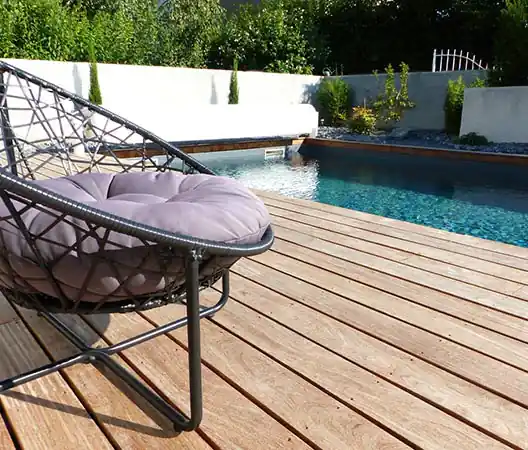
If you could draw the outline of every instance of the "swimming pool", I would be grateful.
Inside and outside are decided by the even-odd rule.
[[[356,151],[313,148],[303,150],[304,156],[294,162],[281,159],[265,160],[261,158],[238,158],[234,160],[211,160],[206,163],[219,174],[236,178],[251,188],[274,191],[291,197],[307,199],[451,231],[522,246],[528,248],[528,178],[526,174],[528,168],[499,164],[449,160],[411,155],[379,154],[368,151]]]

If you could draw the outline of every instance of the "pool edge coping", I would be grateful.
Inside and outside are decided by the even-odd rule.
[[[477,161],[484,162],[496,162],[508,164],[528,165],[528,155],[519,154],[495,153],[477,151],[449,149],[438,147],[432,147],[368,142],[353,140],[346,140],[322,138],[304,138],[301,146],[306,145],[323,146],[335,148],[340,148],[344,150],[351,149],[371,150],[381,152],[395,152],[404,154],[442,157],[448,159],[456,159]]]

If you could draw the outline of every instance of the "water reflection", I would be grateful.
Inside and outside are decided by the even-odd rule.
[[[247,186],[253,189],[266,190],[274,191],[286,195],[306,199],[312,199],[319,181],[317,161],[303,158],[300,154],[296,154],[291,161],[286,161],[282,159],[273,159],[265,161],[261,159],[236,162],[209,164],[210,167],[219,174],[237,178]]]
[[[347,158],[327,157],[316,159],[292,153],[290,161],[280,160],[254,160],[209,164],[218,173],[239,179],[250,188],[273,191],[292,197],[315,200],[320,202],[431,226],[457,232],[520,245],[528,247],[528,184],[526,177],[488,165],[481,167],[460,165],[453,161],[448,164],[429,161],[423,162],[415,160],[404,162],[399,158],[376,160],[372,158]]]

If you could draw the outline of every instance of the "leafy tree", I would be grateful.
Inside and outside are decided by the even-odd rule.
[[[491,72],[489,78],[490,84],[494,86],[521,86],[528,85],[528,54],[526,50],[528,47],[528,0],[506,0],[506,6],[501,12],[495,42],[493,63],[495,67]]]
[[[126,6],[126,0],[63,0],[63,4],[67,7],[73,9],[78,8],[86,12],[89,18],[91,19],[98,13],[102,12],[111,13],[115,13],[124,6]]]
[[[219,0],[168,0],[160,10],[159,20],[160,30],[158,43],[160,47],[160,59],[170,65],[182,65],[190,67],[206,67],[212,46],[218,43],[218,38],[226,21],[226,12],[220,5]]]
[[[217,0],[168,0],[159,8],[156,0],[0,0],[0,56],[33,59],[88,60],[88,42],[94,41],[100,62],[198,67],[230,67],[234,58],[246,69],[294,73],[321,73],[328,67],[332,72],[367,73],[404,60],[415,70],[429,70],[432,48],[454,48],[472,52],[487,61],[491,61],[494,34],[500,25],[494,54],[520,53],[525,45],[522,23],[525,0],[509,0],[507,9],[505,0],[264,0],[258,5],[245,5],[228,15]],[[501,65],[508,71],[508,62]]]
[[[213,59],[215,65],[221,67],[227,67],[233,59],[237,59],[241,67],[251,70],[261,70],[273,72],[296,73],[312,73],[312,68],[309,59],[310,50],[307,39],[303,36],[300,25],[293,16],[288,14],[285,4],[285,0],[264,0],[260,5],[242,5],[236,14],[232,15],[223,30],[218,43],[218,54]]]
[[[434,46],[438,47],[462,49],[476,55],[484,61],[491,63],[493,54],[493,44],[499,21],[500,12],[505,5],[505,0],[455,0],[447,10],[441,22],[441,28],[438,33],[437,42],[445,42]],[[456,29],[456,33],[452,32]]]

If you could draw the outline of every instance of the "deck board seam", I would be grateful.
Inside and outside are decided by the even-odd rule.
[[[370,244],[374,244],[380,246],[400,252],[409,254],[409,256],[399,259],[389,259],[364,250],[360,250],[347,245],[343,245],[333,241],[328,238],[317,236],[318,239],[333,243],[360,252],[379,257],[386,260],[396,262],[400,262],[410,267],[417,268],[417,266],[405,263],[411,258],[418,257],[441,263],[446,265],[450,265],[498,279],[499,280],[505,280],[511,283],[515,283],[519,285],[514,292],[528,286],[528,281],[523,282],[488,272],[476,269],[473,267],[469,269],[458,263],[447,262],[446,260],[436,258],[428,255],[424,255],[407,249],[404,249],[385,244],[381,244],[363,237],[353,236],[353,238]],[[486,260],[473,256],[457,253],[467,258],[476,260],[476,264],[480,261],[501,266],[505,268],[513,268],[517,270],[525,272],[528,280],[528,270],[493,261]],[[299,220],[288,218],[271,213],[271,217],[280,217],[293,223],[300,223],[316,230],[325,229],[322,227],[310,224],[306,224]],[[307,236],[314,237],[313,235],[297,229],[293,226],[290,228],[282,224],[275,224],[274,227],[283,228],[303,234]],[[342,232],[330,230],[330,232],[337,235],[336,240],[339,235],[350,237],[350,236]],[[447,275],[439,274],[429,269],[421,268],[419,269],[447,277]],[[471,285],[480,286],[466,281],[456,279]],[[442,251],[456,253],[448,250],[441,249]],[[405,241],[403,239],[395,238],[406,242],[415,242],[411,241]],[[524,301],[528,301],[527,299],[519,298]],[[427,246],[431,248],[438,249],[432,246]]]
[[[365,226],[372,225],[376,225],[393,229],[402,232],[410,233],[410,231],[387,223],[382,223],[371,221],[345,214],[340,214],[335,210],[328,211],[322,208],[316,207],[319,205],[332,208],[332,205],[301,199],[297,199],[278,194],[275,197],[272,193],[253,189],[256,194],[264,199],[268,199],[289,204],[300,204],[306,208],[344,218],[348,218],[365,223]],[[528,254],[523,256],[494,249],[478,247],[478,244],[471,244],[457,240],[445,238],[440,235],[434,235],[414,230],[412,232],[429,239],[436,239],[463,247],[467,247],[469,251],[476,249],[524,260],[528,261]],[[456,233],[440,229],[434,229],[447,233],[445,234],[478,239],[495,244],[500,244],[504,246],[510,246],[514,247],[513,244],[509,244]],[[375,217],[379,217],[396,222],[404,222],[426,228],[433,228],[425,226],[387,217],[361,212],[363,214],[368,214]],[[335,223],[339,223],[336,217]],[[348,211],[355,212],[355,210],[346,210]],[[378,232],[376,234],[384,234]],[[409,240],[405,241],[414,242]]]
[[[154,382],[145,374],[140,370],[138,365],[132,359],[126,355],[126,351],[118,353],[118,354],[130,367],[134,372],[134,374],[142,380],[164,399],[176,408],[183,414],[185,414],[181,406],[177,404]],[[206,433],[200,426],[195,431],[206,443],[210,445],[212,450],[222,450],[221,446],[215,442],[213,438]],[[84,317],[82,317],[85,323],[109,345],[111,345],[111,340],[107,339],[104,335],[98,332],[97,328]],[[159,337],[164,336],[171,340],[175,346],[176,345],[188,353],[187,347],[173,338],[172,333],[168,333]],[[154,322],[143,313],[141,312],[134,313],[149,325],[151,327],[155,326]],[[269,415],[260,405],[254,402],[242,392],[235,388],[238,391],[251,402],[255,404],[259,408]],[[318,447],[311,447],[315,450],[323,450]],[[301,439],[296,433],[291,433],[293,434]],[[202,364],[204,365],[203,357],[202,359]],[[275,417],[271,416],[274,420],[276,420]],[[217,377],[216,371],[213,371]],[[224,377],[220,377],[225,381]],[[228,384],[231,385],[230,381]]]
[[[69,388],[85,410],[87,414],[101,432],[106,438],[112,447],[117,450],[121,450],[121,447],[99,420],[86,399],[82,394],[73,381],[65,371],[61,369],[57,372]],[[16,305],[12,305],[16,313],[33,338],[49,360],[50,361],[55,361],[55,359],[39,336],[30,325],[20,311],[20,307]]]
[[[519,447],[494,434],[494,433],[470,421],[462,416],[443,406],[438,404],[422,395],[415,392],[368,368],[346,356],[345,356],[310,337],[296,330],[274,318],[235,298],[231,297],[231,300],[243,305],[257,314],[261,315],[301,337],[311,342],[326,351],[371,374],[425,403],[426,403],[453,418],[498,441],[507,446],[517,450],[524,450]],[[272,359],[287,369],[309,382],[320,390],[333,397],[339,399],[339,397],[329,392],[322,386],[307,377],[280,360],[255,346],[248,340],[219,323],[213,317],[210,320],[225,330],[236,336],[236,337]],[[369,416],[364,412],[354,407],[343,399],[339,400],[349,408],[362,415],[376,425],[380,426],[379,422]],[[483,387],[456,374],[452,373],[453,375],[483,389]],[[408,440],[396,434],[391,429],[392,434],[399,439],[404,439],[404,443],[411,445]],[[492,392],[508,401],[512,400],[496,393]],[[446,370],[440,367],[437,367],[437,369]]]
[[[472,348],[458,342],[406,321],[385,312],[377,310],[361,304],[350,298],[333,292],[330,293],[358,305],[369,309],[374,312],[385,316],[439,338],[461,347],[466,350],[482,355],[508,367],[518,370],[524,373],[528,373],[528,371],[496,358],[481,351]],[[375,335],[370,336],[392,347],[402,351],[427,363],[447,372],[476,386],[478,386],[503,398],[523,408],[528,408],[528,406],[492,388],[483,385],[436,363],[423,358],[419,355],[408,351],[390,342],[380,338]],[[368,335],[370,334],[348,323],[338,319],[328,314],[298,300],[288,295],[282,293],[257,281],[253,280],[239,273],[234,269],[233,271],[239,276],[247,279],[251,282],[257,284],[278,294],[288,298],[332,319],[336,320],[354,330]],[[326,288],[314,284],[295,276],[279,270],[282,273],[329,292]],[[263,263],[259,263],[272,269],[277,270]]]
[[[142,372],[134,362],[126,355],[126,351],[115,354],[120,358],[131,368],[135,376],[136,376],[143,381],[158,394],[174,407],[182,413],[184,412],[181,407],[173,402],[171,398],[170,398],[159,388],[145,375]],[[100,333],[97,329],[87,318],[83,316],[79,316],[86,326],[90,328],[93,332],[103,340],[108,346],[112,345],[111,341],[102,333]]]
[[[524,298],[514,296],[515,293],[528,287],[528,286],[520,283],[507,280],[518,285],[513,292],[508,293],[499,291],[494,289],[473,283],[457,278],[405,263],[405,260],[393,260],[371,253],[351,248],[347,246],[321,237],[317,237],[297,230],[284,227],[280,225],[275,225],[275,228],[282,228],[304,235],[316,240],[333,244],[344,249],[350,249],[356,252],[371,256],[388,261],[393,264],[400,263],[414,270],[422,271],[448,280],[452,280],[462,284],[481,289],[497,294],[511,298],[513,300],[523,302],[528,304],[528,300]],[[415,281],[409,278],[399,277],[390,273],[386,272],[382,269],[375,268],[355,260],[346,259],[332,253],[313,248],[276,233],[276,238],[308,249],[322,253],[335,258],[373,270],[377,272],[383,273],[389,276],[405,280],[417,284]],[[428,288],[439,291],[438,289],[425,285]],[[499,278],[493,275],[482,273],[491,277]],[[440,291],[450,295],[455,295],[444,291]]]
[[[6,410],[0,395],[0,426],[5,426],[6,429],[15,450],[24,450],[20,442],[19,438]]]
[[[231,330],[220,323],[214,317],[207,319],[216,326],[220,328],[251,347],[258,352],[264,355],[287,370],[338,402],[383,430],[403,443],[413,449],[418,450],[423,450],[423,449],[404,437],[400,435],[388,426],[375,419],[360,409],[352,405],[346,400],[331,392],[327,389],[296,370],[270,353],[261,349],[249,340]],[[304,338],[304,336],[296,332],[285,325],[277,321],[263,313],[230,296],[230,301],[238,303],[252,310],[256,313],[272,320],[279,325],[295,333]],[[306,338],[325,350],[328,350],[318,343]],[[335,356],[342,358],[342,356],[330,350]]]
[[[418,353],[414,353],[387,340],[348,323],[314,307],[288,295],[282,293],[270,287],[264,285],[243,275],[237,273],[237,275],[263,287],[304,306],[314,311],[340,323],[346,326],[355,332],[359,332],[400,351],[401,351],[427,364],[435,367],[497,396],[502,398],[523,408],[527,409],[528,405],[521,402],[493,388],[489,387],[456,372],[424,357]],[[377,310],[372,311],[386,316],[420,330],[424,332],[448,341],[469,351],[477,353],[483,356],[488,357],[500,363],[517,370],[527,373],[527,371],[499,360],[491,356],[439,335],[428,330],[397,318]],[[254,310],[256,310],[242,301],[235,299],[238,302]],[[272,317],[269,318],[287,328],[288,326],[282,324]],[[345,297],[335,294],[345,300],[354,301]],[[322,346],[322,345],[314,341],[317,345]],[[264,313],[256,311],[264,316]]]
[[[527,322],[528,325],[528,318],[520,316],[511,312],[479,302],[473,298],[465,297],[424,284],[388,273],[361,264],[357,262],[352,262],[334,255],[326,253],[321,251],[320,253],[326,254],[327,256],[338,259],[352,265],[355,265],[375,271],[389,277],[402,280],[442,294],[454,297],[461,301],[467,302],[477,306],[507,315]],[[394,295],[394,294],[363,282],[357,281],[351,278],[347,277],[340,273],[308,262],[304,260],[278,250],[272,247],[271,252],[292,258],[317,268],[325,271],[370,287],[374,289]],[[284,240],[291,244],[314,251],[316,250],[297,243]],[[522,300],[503,294],[499,294],[517,302],[523,302]],[[409,301],[409,299],[404,299]]]
[[[433,308],[428,305],[423,304],[381,288],[367,283],[352,279],[341,274],[307,262],[289,254],[272,249],[272,252],[310,265],[316,268],[333,274],[340,277],[351,280],[358,283],[381,292],[394,296],[418,306],[420,306],[445,315],[488,330],[509,338],[514,339],[522,343],[528,343],[528,341],[518,338],[513,337],[470,321],[466,319],[450,314],[438,309]],[[477,309],[483,309],[492,311],[503,315],[517,318],[521,320],[525,320],[507,312],[487,306],[483,304],[460,297],[450,293],[446,293],[414,282],[406,279],[397,277],[393,275],[380,272],[388,277],[394,277],[427,289],[433,290],[442,294],[447,295],[458,300],[467,302]],[[260,262],[260,261],[251,257],[250,260],[254,262]],[[266,264],[265,265],[275,270],[279,270]],[[284,273],[291,276],[289,273],[283,272]],[[351,266],[355,264],[350,262]],[[322,289],[329,290],[323,287],[322,287]]]
[[[501,360],[494,356],[473,348],[452,339],[448,336],[441,335],[411,322],[408,322],[400,318],[383,311],[369,307],[367,307],[371,310],[416,328],[450,342],[487,357],[518,370],[528,373],[527,369],[515,365],[509,362]],[[393,295],[405,301],[424,308],[444,314],[443,312],[415,302],[411,300],[367,284],[351,279],[352,281],[368,286],[373,289]],[[279,270],[264,263],[260,263],[270,268],[324,290],[331,293],[328,289],[322,286],[302,279],[296,276],[283,271]],[[485,329],[496,334],[495,330],[491,330],[474,323],[471,323],[467,321],[451,315],[447,315],[449,316],[467,323],[469,323],[473,326]],[[359,305],[363,305],[352,298],[333,292],[335,295]],[[306,263],[313,266],[312,264],[289,255],[278,252],[275,252],[282,256],[286,256]],[[517,339],[497,333],[507,338],[515,340],[523,344],[527,344],[524,340]],[[327,271],[341,277],[350,279],[338,273],[327,270]],[[326,270],[326,269],[315,266],[323,270]],[[255,262],[261,262],[251,259]]]
[[[521,271],[526,272],[528,277],[528,270],[521,268],[502,262],[498,262],[482,258],[478,256],[470,255],[452,250],[442,249],[426,243],[418,242],[400,237],[391,236],[378,231],[364,229],[347,223],[346,226],[371,233],[397,240],[402,242],[402,248],[406,242],[434,249],[452,253],[468,258],[474,259],[478,262],[481,261],[502,266],[506,268],[512,268]],[[440,262],[446,263],[446,261],[417,253],[408,249],[404,249],[385,244],[379,244],[378,242],[361,237],[354,236],[354,238],[362,241],[384,246],[384,247],[408,253],[410,253],[409,257],[418,256]],[[342,222],[328,218],[323,219],[319,217],[302,212],[295,211],[296,214],[308,216],[329,222],[342,224]],[[522,284],[521,282],[502,277],[478,270],[472,269],[473,271]],[[271,213],[272,218],[274,216],[280,217],[286,220],[298,223],[303,223],[300,219],[298,220]],[[273,205],[276,209],[282,209],[291,212],[285,207]],[[317,229],[321,229],[322,227],[310,224],[304,224]],[[331,230],[334,233],[341,235],[349,236],[342,232]],[[465,268],[459,264],[449,263],[455,266]],[[499,251],[494,253],[502,254]]]
[[[517,285],[513,291],[508,293],[495,290],[491,288],[454,277],[449,276],[445,274],[439,273],[432,270],[415,265],[407,264],[407,260],[416,256],[426,259],[439,262],[445,265],[450,265],[446,262],[418,254],[413,254],[406,258],[400,259],[390,259],[367,251],[354,248],[331,240],[323,237],[315,236],[293,228],[275,224],[274,229],[284,229],[310,237],[310,238],[330,243],[334,245],[360,253],[388,261],[394,264],[400,263],[410,268],[432,274],[444,278],[452,280],[482,289],[483,289],[513,298],[528,303],[527,299],[520,297],[516,297],[515,293],[528,287],[528,284],[523,284],[513,280],[500,277],[493,274],[482,272],[472,269],[468,269],[462,266],[455,264],[451,264],[454,266],[500,280],[504,280]],[[290,239],[277,234],[277,238],[298,245],[302,245]],[[358,263],[358,264],[379,272],[382,269],[377,269]],[[328,255],[341,259],[339,256],[326,252],[321,252]],[[393,247],[384,246],[388,249]],[[352,262],[352,261],[345,259],[345,261]],[[304,245],[303,246],[307,248],[311,248]],[[395,249],[401,251],[400,249]]]
[[[207,361],[202,356],[202,364],[227,383],[263,411],[263,412],[271,417],[315,450],[325,450],[318,445],[291,425],[278,414],[265,405],[245,389],[237,383],[224,374],[212,364]],[[184,342],[174,336],[174,333],[168,333],[166,336],[177,345],[187,352],[188,352],[188,348]],[[142,313],[140,311],[139,315],[152,325],[156,326],[155,322]],[[208,318],[206,319],[216,326],[219,325]]]

